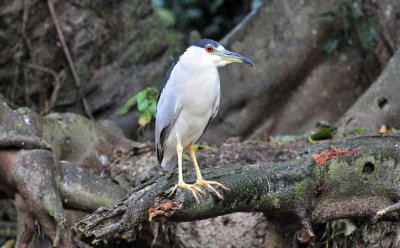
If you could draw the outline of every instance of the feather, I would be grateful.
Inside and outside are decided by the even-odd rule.
[[[215,100],[213,104],[213,110],[212,114],[209,119],[201,135],[197,141],[196,140],[196,144],[201,138],[202,137],[209,126],[214,118],[215,118],[218,112],[219,108],[220,97],[218,96]]]
[[[157,156],[158,161],[161,165],[164,155],[164,150],[163,148],[166,138],[170,132],[170,128],[172,123],[175,118],[175,98],[170,97],[168,100],[163,94],[165,89],[167,85],[170,80],[172,72],[179,60],[179,56],[171,65],[160,88],[160,93],[157,100],[156,128],[155,139],[155,145]]]
[[[159,100],[161,95],[169,80],[172,72],[175,66],[179,60],[179,58],[180,57],[176,58],[170,66],[168,71],[167,72],[162,84],[161,83],[160,92],[157,100],[157,104]]]

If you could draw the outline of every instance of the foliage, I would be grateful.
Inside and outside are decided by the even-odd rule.
[[[137,94],[128,100],[125,104],[121,112],[121,114],[127,114],[131,105],[136,101],[137,110],[141,113],[141,115],[138,122],[141,127],[143,127],[147,125],[156,114],[157,98],[159,91],[157,88],[153,87],[148,87]]]
[[[342,219],[344,220],[337,220],[331,221],[326,223],[325,227],[325,231],[320,238],[321,241],[326,244],[325,247],[341,247],[343,241],[343,240],[352,235],[357,235],[357,234],[359,230],[357,230],[358,228],[351,220],[347,219]],[[329,245],[331,244],[332,246]]]
[[[170,24],[183,33],[188,34],[193,30],[199,31],[203,37],[211,38],[216,40],[220,39],[240,22],[250,10],[258,7],[264,0],[253,0],[249,1],[243,0],[215,0],[211,1],[189,0],[152,0],[153,5],[156,13],[162,21]]]
[[[368,130],[364,128],[355,128],[351,131],[356,132],[367,132]]]
[[[321,18],[325,21],[328,29],[334,30],[333,34],[324,45],[325,51],[330,54],[336,50],[338,46],[347,40],[349,40],[349,36],[354,32],[356,32],[359,40],[364,49],[371,49],[373,43],[377,36],[378,28],[378,22],[374,16],[366,16],[363,12],[360,0],[336,0],[328,12],[321,14]]]
[[[313,144],[315,143],[315,140],[328,139],[332,138],[333,134],[336,130],[338,128],[331,126],[323,126],[318,130],[310,135],[308,137],[309,142]]]
[[[277,142],[277,145],[283,145],[288,144],[295,141],[301,140],[305,138],[305,135],[279,135],[274,137],[273,136],[273,141]]]
[[[195,144],[194,147],[194,151],[198,151],[200,149],[210,150],[214,150],[214,147],[208,145],[202,144]],[[185,153],[183,153],[183,158],[186,160],[191,162],[192,161],[190,157]]]

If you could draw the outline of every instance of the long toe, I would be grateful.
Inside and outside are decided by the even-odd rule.
[[[208,182],[210,184],[216,185],[220,187],[225,190],[229,191],[229,188],[226,187],[220,183],[219,183],[215,181],[205,181]]]
[[[199,199],[197,195],[196,196],[196,191],[200,193],[201,194],[205,194],[205,192],[203,191],[198,187],[194,184],[193,184],[180,183],[176,184],[170,194],[171,197],[176,191],[178,187],[184,188],[190,190],[193,195],[197,203],[198,201],[199,203]]]
[[[195,184],[193,185],[200,186],[204,186],[211,191],[212,191],[216,194],[219,199],[223,199],[223,198],[214,187],[210,186],[212,185],[216,185],[220,187],[225,190],[229,190],[228,188],[221,184],[215,181],[197,180]]]
[[[200,193],[204,195],[205,195],[205,192],[203,191],[198,187],[194,185],[193,184],[193,188]]]
[[[199,200],[195,192],[196,192],[194,189],[194,187],[184,187],[188,189],[189,189],[192,193],[197,203],[198,201],[199,203]]]

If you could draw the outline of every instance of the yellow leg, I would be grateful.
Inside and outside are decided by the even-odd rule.
[[[182,157],[183,149],[182,145],[180,141],[178,141],[176,149],[177,149],[178,163],[178,170],[179,175],[178,184],[182,184],[184,183],[183,179],[182,168]]]
[[[177,145],[178,165],[178,174],[179,172],[178,180],[178,184],[175,185],[170,195],[171,196],[174,194],[178,187],[186,188],[187,189],[191,191],[197,203],[199,200],[195,192],[196,191],[197,191],[202,194],[206,194],[199,188],[195,186],[197,185],[187,184],[185,183],[183,179],[182,168],[182,157],[183,149],[182,145],[180,141],[178,141]]]
[[[189,151],[193,162],[197,177],[196,183],[193,185],[198,186],[205,186],[210,190],[211,190],[216,194],[219,199],[223,199],[223,197],[210,185],[216,185],[220,187],[225,190],[229,190],[228,188],[221,184],[215,181],[208,181],[204,180],[201,174],[197,161],[195,154],[194,148],[194,144],[190,144],[189,147]]]

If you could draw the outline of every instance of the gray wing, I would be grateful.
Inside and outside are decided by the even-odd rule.
[[[161,115],[157,114],[156,120],[156,124],[155,143],[156,148],[158,163],[159,161],[160,165],[163,159],[163,150],[164,142],[167,136],[169,135],[171,126],[173,125],[173,121],[175,120],[175,114],[173,110],[175,104],[171,104],[171,109],[163,108],[161,108],[165,110]]]
[[[176,117],[175,104],[176,98],[175,91],[171,85],[170,78],[172,71],[179,59],[173,62],[171,66],[166,75],[161,87],[160,94],[158,99],[157,108],[156,121],[155,140],[155,144],[157,155],[158,162],[161,164],[163,157],[163,148],[164,142],[170,131],[170,127],[171,127]]]
[[[157,101],[159,101],[161,95],[169,80],[172,72],[175,66],[179,60],[180,57],[178,57],[171,65],[168,71],[167,72],[160,89],[160,93]]]

